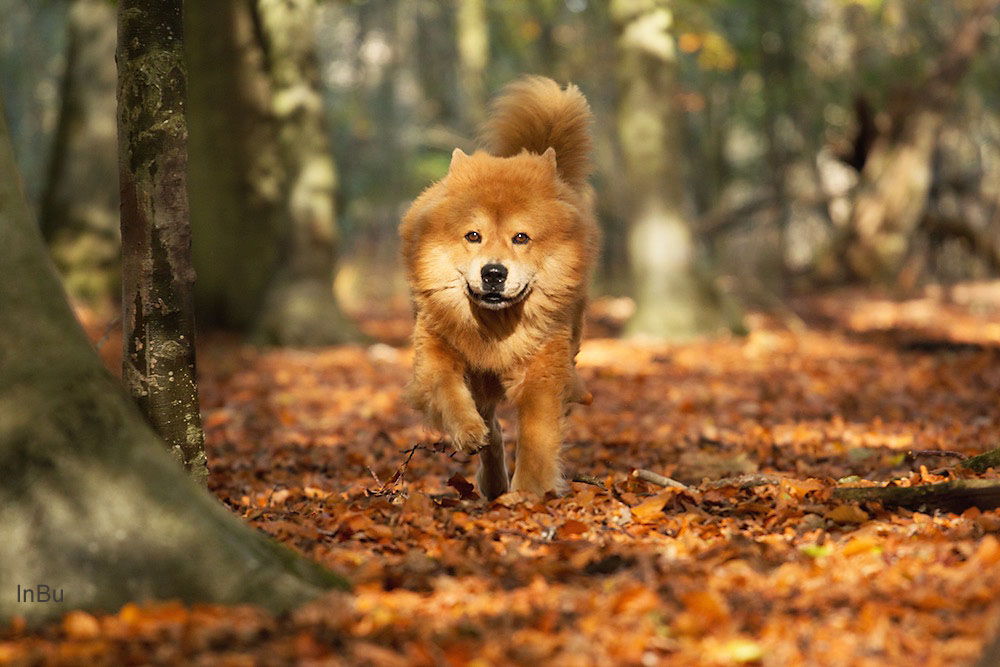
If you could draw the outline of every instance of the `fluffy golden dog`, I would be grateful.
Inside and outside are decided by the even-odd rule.
[[[572,84],[564,90],[548,78],[528,77],[508,85],[493,105],[483,133],[488,152],[477,151],[471,156],[455,149],[447,176],[424,191],[412,204],[400,226],[403,254],[416,314],[414,376],[409,391],[413,404],[450,437],[457,451],[481,454],[477,480],[481,491],[491,500],[511,489],[542,493],[566,489],[559,462],[564,417],[570,402],[589,402],[573,364],[579,348],[589,275],[599,246],[599,232],[593,212],[592,192],[587,180],[591,168],[589,127],[592,117],[584,96]],[[506,397],[516,406],[518,426],[514,474],[509,483],[502,437],[494,409]]]

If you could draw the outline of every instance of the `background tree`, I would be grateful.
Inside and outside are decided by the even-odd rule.
[[[328,142],[315,47],[315,0],[257,0],[256,11],[270,86],[270,106],[283,168],[282,200],[276,221],[280,231],[282,254],[258,315],[254,333],[257,340],[282,345],[318,345],[339,343],[357,336],[356,328],[342,313],[333,295],[333,275],[338,244],[338,233],[335,208],[337,177]]]
[[[7,624],[17,614],[34,623],[60,616],[70,609],[115,611],[127,602],[151,599],[180,599],[187,602],[254,603],[275,610],[286,610],[344,582],[250,529],[182,472],[133,403],[99,361],[70,308],[21,191],[6,125],[0,112],[0,264],[5,268],[0,284],[0,535],[0,581],[44,583],[63,590],[62,602],[19,603],[11,594],[0,597],[0,623]],[[120,10],[126,13],[138,3],[122,0]]]
[[[194,275],[190,259],[191,247],[187,191],[187,132],[184,114],[186,75],[183,59],[182,1],[122,0],[118,6],[118,116],[123,276],[123,378],[126,386],[159,435],[167,442],[178,461],[203,484],[208,473],[198,399],[194,341]]]
[[[713,285],[699,273],[696,243],[689,221],[683,162],[679,160],[681,139],[677,115],[676,46],[670,31],[673,19],[670,3],[632,0],[615,0],[611,6],[611,13],[618,26],[620,96],[618,114],[618,131],[632,195],[628,243],[636,311],[627,329],[632,333],[674,337],[684,337],[731,327],[734,322]]]
[[[486,11],[483,0],[456,0],[455,4],[459,86],[462,95],[460,103],[468,127],[476,128],[485,118],[486,101],[485,86],[485,78],[489,52],[489,28]]]
[[[220,0],[210,3],[190,3],[185,9],[185,58],[189,73],[188,119],[189,125],[189,186],[194,265],[198,275],[197,312],[200,324],[245,332],[255,321],[278,256],[275,217],[282,198],[283,178],[270,113],[270,90],[264,70],[264,56],[252,4],[243,0]]]
[[[225,0],[217,5],[189,8],[186,23],[190,31],[186,55],[191,74],[191,196],[195,267],[199,274],[197,297],[200,322],[251,333],[256,340],[276,344],[313,345],[337,343],[356,336],[356,330],[338,307],[332,291],[338,236],[335,204],[337,176],[328,141],[315,47],[315,3],[311,0],[279,2]]]
[[[933,181],[933,160],[941,129],[956,100],[960,84],[971,64],[987,28],[996,23],[995,13],[1000,6],[1000,0],[987,0],[977,4],[958,26],[933,71],[897,102],[897,112],[891,127],[873,141],[863,167],[849,228],[850,239],[845,256],[854,275],[868,282],[891,280],[897,276],[910,250],[916,231],[926,212]]]
[[[191,199],[200,324],[261,333],[264,341],[301,338],[275,334],[273,322],[291,322],[295,313],[337,312],[319,274],[333,273],[331,247],[345,257],[337,268],[337,300],[351,316],[383,307],[406,308],[395,236],[400,210],[426,185],[444,174],[451,148],[472,149],[480,101],[523,72],[539,73],[579,84],[594,109],[597,201],[606,245],[594,295],[623,296],[640,303],[663,302],[672,290],[696,296],[700,304],[662,308],[691,323],[693,311],[718,312],[715,292],[731,293],[750,306],[785,312],[784,296],[850,280],[912,290],[925,284],[988,277],[1000,272],[999,96],[993,83],[1000,56],[993,0],[949,0],[939,3],[727,0],[718,3],[551,0],[529,3],[400,3],[378,0],[361,3],[277,3],[278,15],[311,15],[315,23],[295,45],[302,72],[287,76],[270,62],[281,58],[259,2],[224,1],[188,7],[188,42]],[[43,192],[60,192],[66,210],[83,210],[97,189],[46,182],[47,143],[56,132],[62,95],[54,77],[79,58],[59,63],[68,3],[0,0],[0,74],[33,207]],[[655,207],[684,222],[670,253],[631,260],[630,248],[657,246],[629,240],[641,210],[652,210],[650,192],[660,200]],[[628,157],[641,126],[626,118],[645,85],[667,142],[658,159]],[[694,279],[633,280],[662,259],[691,264]],[[324,140],[342,160],[336,177],[301,178],[330,170],[301,168],[306,154],[321,155]],[[282,298],[292,281],[313,286],[314,306],[276,309],[274,304],[312,303],[312,298]],[[93,150],[80,177],[51,164],[70,183],[100,172],[101,153]],[[329,218],[338,231],[310,253],[299,240],[329,237]],[[298,106],[277,103],[285,86],[297,92]],[[302,210],[312,208],[313,230],[304,234]],[[337,200],[336,213],[320,213],[319,200]],[[307,323],[293,328],[315,334],[324,328]],[[291,207],[306,190],[312,205]],[[645,292],[650,284],[663,292],[651,299]]]
[[[42,202],[40,223],[68,291],[73,297],[92,302],[106,303],[117,300],[121,277],[119,261],[120,249],[117,180],[117,144],[115,99],[116,73],[114,56],[116,40],[114,6],[103,0],[74,0],[69,8],[65,72],[62,79],[59,118]]]

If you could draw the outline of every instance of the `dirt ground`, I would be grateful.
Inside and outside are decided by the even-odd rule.
[[[750,316],[751,334],[679,345],[615,340],[613,309],[597,303],[591,333],[577,360],[595,403],[573,411],[566,434],[565,469],[580,481],[562,498],[507,495],[489,504],[471,489],[476,463],[451,453],[400,398],[410,367],[405,307],[363,316],[366,331],[382,343],[317,350],[270,350],[244,346],[229,338],[207,337],[200,351],[201,394],[211,469],[210,490],[238,516],[351,580],[353,593],[334,593],[286,616],[274,617],[254,608],[134,604],[106,617],[77,612],[38,632],[28,633],[16,623],[0,632],[0,662],[395,665],[589,664],[950,665],[971,663],[1000,625],[1000,578],[988,574],[1000,567],[1000,511],[971,508],[959,514],[844,503],[833,498],[835,487],[890,482],[914,486],[968,475],[952,468],[962,458],[1000,445],[1000,303],[997,286],[982,292],[930,290],[924,298],[902,302],[844,293],[795,305],[796,316]],[[667,476],[684,486],[665,488],[634,478],[635,468]],[[111,334],[101,351],[112,366],[120,337]],[[92,318],[86,324],[95,341],[106,327]],[[501,420],[510,441],[510,412]]]

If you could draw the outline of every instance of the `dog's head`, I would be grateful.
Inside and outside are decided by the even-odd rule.
[[[404,252],[415,291],[421,294],[441,293],[437,299],[466,299],[477,307],[489,310],[502,310],[528,300],[550,300],[577,289],[585,278],[589,239],[585,238],[571,191],[558,178],[555,153],[551,149],[540,155],[525,152],[512,157],[500,158],[478,152],[470,157],[459,150],[454,151],[448,175],[414,203],[402,226]]]

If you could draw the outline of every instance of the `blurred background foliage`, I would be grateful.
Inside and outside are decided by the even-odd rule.
[[[780,310],[790,295],[851,283],[904,293],[932,284],[996,277],[1000,269],[1000,26],[997,0],[588,0],[314,1],[221,0],[187,4],[185,55],[189,69],[190,188],[201,324],[246,330],[269,342],[322,343],[354,335],[329,295],[332,274],[339,308],[356,315],[406,303],[395,230],[402,213],[418,191],[445,174],[453,147],[471,151],[490,96],[522,73],[541,74],[580,86],[595,111],[595,184],[605,243],[595,294],[624,298],[611,302],[634,332],[676,336],[739,328],[740,311],[748,307]],[[115,298],[117,265],[117,188],[114,125],[114,9],[107,0],[0,0],[0,88],[26,189],[72,296],[85,300]],[[310,337],[320,319],[336,324]]]

